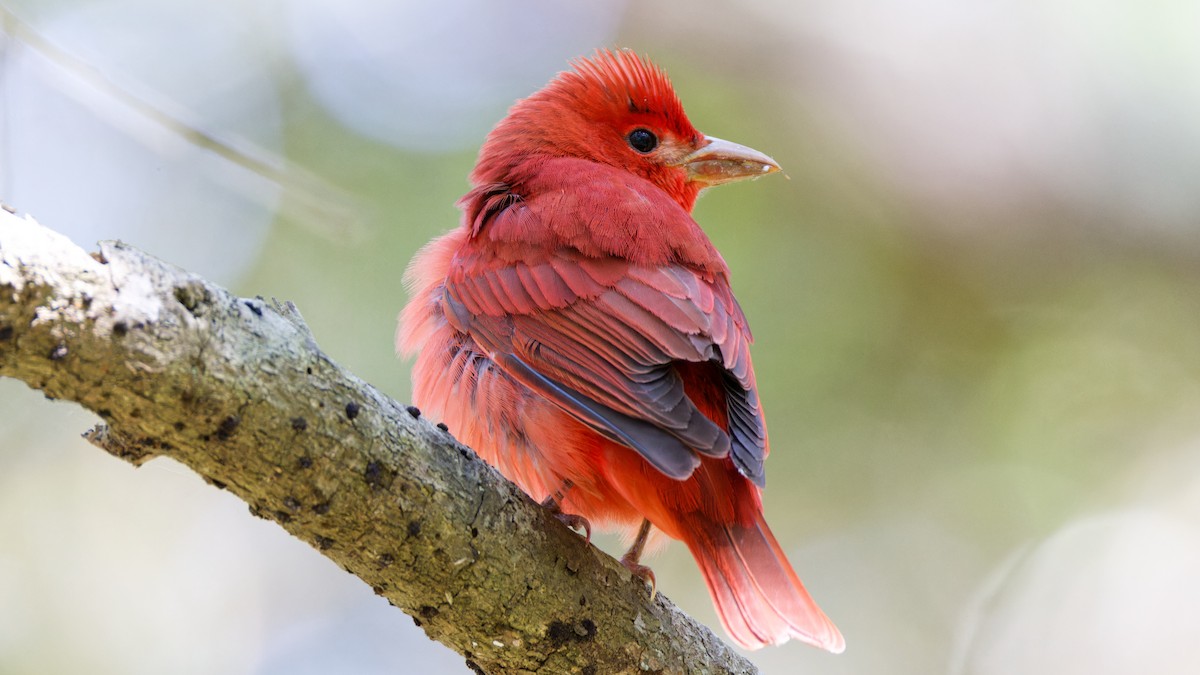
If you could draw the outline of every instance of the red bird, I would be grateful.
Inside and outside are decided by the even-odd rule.
[[[760,494],[769,446],[748,347],[752,339],[745,317],[731,291],[728,266],[690,214],[699,192],[712,185],[765,175],[780,169],[770,157],[749,148],[703,135],[691,125],[664,71],[629,51],[600,51],[514,106],[486,139],[470,177],[472,188],[460,201],[462,227],[432,241],[415,258],[406,277],[413,297],[401,316],[397,349],[415,356],[413,402],[454,428],[458,437],[531,495],[584,525],[638,533],[623,561],[633,572],[654,579],[638,561],[652,527],[686,544],[700,567],[725,629],[739,645],[752,649],[796,638],[836,653],[844,650],[844,638],[806,592],[764,520]]]

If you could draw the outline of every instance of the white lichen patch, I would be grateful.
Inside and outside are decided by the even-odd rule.
[[[102,278],[101,270],[103,266],[65,236],[42,226],[30,216],[22,217],[0,210],[0,284],[10,285],[18,292],[23,290],[28,283],[64,289],[63,296],[76,295],[72,290],[86,291]]]
[[[33,285],[47,289],[48,300],[34,321],[64,321],[79,324],[92,320],[106,327],[119,320],[129,324],[154,322],[162,311],[162,299],[154,292],[153,281],[140,274],[124,274],[119,290],[114,285],[114,275],[124,272],[99,261],[64,235],[42,226],[31,216],[20,217],[0,210],[0,285],[11,287],[16,294]]]
[[[136,271],[129,269],[127,261],[108,246],[102,245],[101,251],[109,260],[108,266],[112,275],[112,279],[120,285],[120,291],[112,301],[113,314],[130,323],[152,323],[158,320],[163,309],[161,296],[156,290],[156,284],[158,280],[146,275],[144,267]]]

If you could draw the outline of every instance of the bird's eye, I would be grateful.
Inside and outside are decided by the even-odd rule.
[[[648,153],[655,149],[658,144],[658,139],[654,133],[644,128],[637,128],[630,132],[627,137],[628,142],[631,147],[638,152],[643,154]]]

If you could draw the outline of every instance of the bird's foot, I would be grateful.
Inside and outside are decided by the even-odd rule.
[[[581,532],[584,537],[586,542],[590,543],[591,531],[591,526],[589,521],[582,516],[574,514],[568,514],[560,512],[553,515],[571,529]]]
[[[656,577],[650,568],[639,563],[642,554],[650,534],[651,524],[648,519],[643,519],[634,541],[630,548],[622,557],[620,561],[633,575],[641,579],[650,586],[650,598],[652,602],[656,595]]]
[[[561,491],[546,498],[540,504],[547,509],[561,522],[573,530],[580,531],[585,538],[586,542],[590,543],[591,533],[592,532],[590,522],[582,515],[563,513],[560,502],[563,497]]]
[[[656,598],[656,578],[654,573],[650,567],[641,564],[631,559],[627,556],[622,557],[620,562],[636,577],[640,579],[649,586],[651,602]]]

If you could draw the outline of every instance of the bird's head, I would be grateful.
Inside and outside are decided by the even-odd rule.
[[[537,157],[569,157],[589,160],[625,169],[656,184],[690,212],[699,191],[713,185],[765,175],[779,170],[778,164],[768,156],[750,148],[702,134],[692,126],[665,72],[632,52],[600,50],[591,58],[575,60],[573,70],[561,73],[543,89],[516,103],[486,139],[471,179],[477,184],[503,182],[512,168]]]

